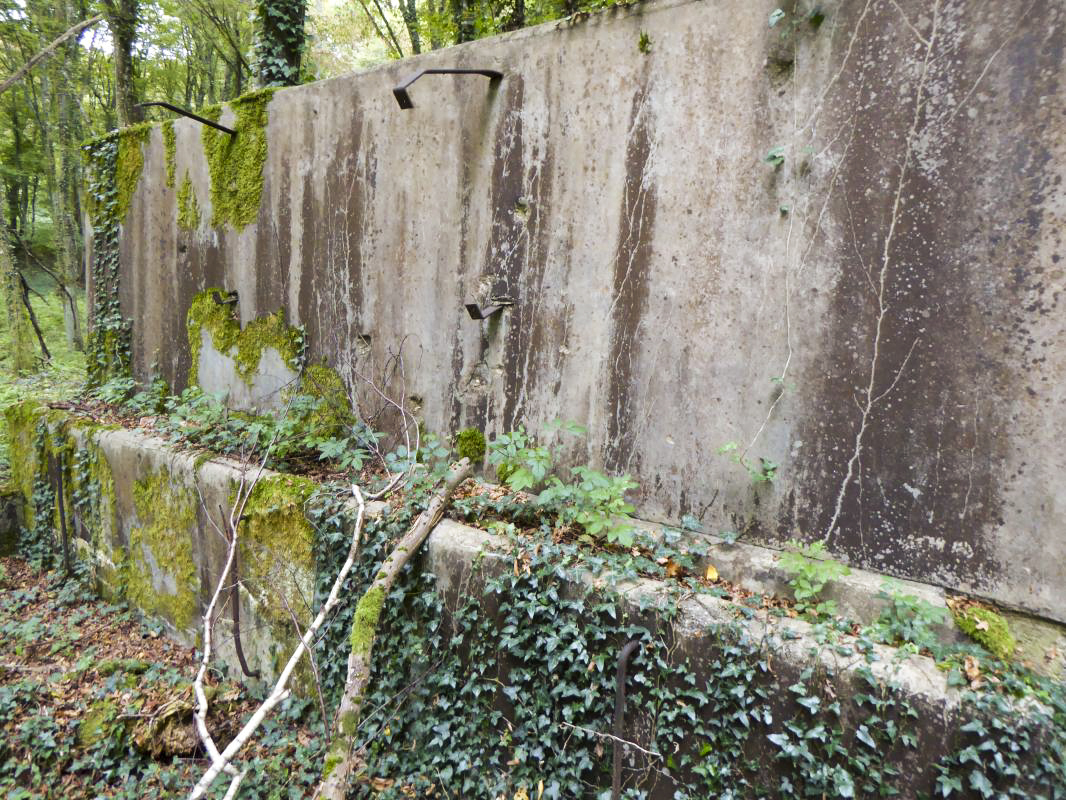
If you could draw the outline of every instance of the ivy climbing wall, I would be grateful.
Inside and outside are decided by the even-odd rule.
[[[590,437],[571,458],[635,476],[642,515],[671,522],[691,513],[710,531],[737,530],[749,541],[818,540],[855,565],[968,591],[1066,621],[1066,315],[1062,314],[1066,143],[1066,10],[1061,3],[946,0],[842,0],[770,20],[777,3],[667,1],[524,30],[321,83],[256,96],[211,114],[239,131],[234,141],[185,119],[146,137],[140,178],[122,214],[116,290],[137,377],[159,370],[175,389],[185,385],[192,365],[186,316],[198,293],[213,287],[235,292],[244,323],[278,312],[306,329],[306,363],[330,365],[369,404],[367,381],[387,375],[430,429],[447,432],[478,426],[488,435],[568,418],[588,425]],[[390,90],[413,70],[431,67],[492,68],[504,78],[426,76],[411,88],[414,109],[400,110]],[[501,294],[515,305],[487,321],[472,321],[462,306]],[[129,174],[129,161],[120,151],[116,174]]]

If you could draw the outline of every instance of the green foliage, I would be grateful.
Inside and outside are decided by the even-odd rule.
[[[956,626],[996,657],[1004,661],[1010,659],[1016,647],[1016,642],[1009,630],[1006,620],[1000,615],[990,609],[974,605],[953,607],[952,612]]]
[[[187,173],[178,191],[177,197],[178,213],[177,221],[180,229],[188,231],[199,227],[201,220],[201,213],[195,190]]]
[[[769,151],[762,161],[769,164],[776,169],[780,167],[785,162],[785,148],[782,146],[775,146]]]
[[[802,5],[798,4],[788,11],[780,7],[773,10],[767,19],[769,28],[781,27],[780,37],[786,39],[795,34],[804,23],[813,31],[817,31],[825,20],[825,13],[819,3],[807,8]]]
[[[245,95],[230,102],[235,115],[234,129],[237,135],[231,136],[208,126],[203,126],[202,137],[211,180],[212,226],[219,227],[228,223],[239,231],[258,218],[263,182],[263,167],[267,156],[268,142],[266,134],[268,115],[267,108],[272,97],[274,89],[262,89]],[[221,108],[203,110],[204,116],[217,122],[221,116]]]
[[[927,650],[935,652],[939,649],[939,641],[933,627],[947,622],[947,612],[914,595],[905,593],[902,584],[896,581],[885,580],[877,596],[888,602],[874,627],[884,641],[895,646],[911,644],[920,650]]]
[[[176,177],[176,134],[173,120],[168,119],[161,124],[164,147],[165,184],[169,188],[174,188]]]
[[[786,551],[781,554],[779,561],[780,567],[792,577],[789,582],[794,594],[797,609],[802,612],[809,611],[820,617],[834,615],[836,611],[836,603],[830,599],[817,602],[827,583],[850,574],[850,569],[845,565],[828,557],[824,544],[820,542],[815,542],[805,545],[796,540],[790,540],[786,545]]]
[[[652,42],[649,34],[645,31],[641,31],[638,41],[638,49],[641,54],[650,54],[652,47]]]
[[[130,349],[131,323],[122,316],[119,300],[119,224],[125,213],[143,162],[141,147],[147,128],[133,128],[120,135],[116,134],[91,142],[85,146],[89,164],[88,206],[91,212],[93,245],[91,270],[94,296],[86,356],[87,383],[89,387],[99,386],[112,377],[128,375],[130,371]]]
[[[456,438],[456,451],[459,458],[468,458],[472,464],[479,464],[484,460],[486,452],[486,440],[484,434],[476,428],[468,428],[459,432]]]
[[[306,0],[256,0],[256,13],[258,31],[255,44],[256,65],[261,86],[290,86],[300,83],[300,68],[305,39],[305,28]]]
[[[516,431],[496,437],[489,445],[489,462],[496,466],[496,476],[514,491],[541,489],[535,504],[543,510],[556,516],[558,527],[577,526],[586,536],[629,548],[634,543],[635,533],[630,521],[634,508],[625,499],[625,493],[639,485],[628,476],[609,476],[585,466],[574,467],[569,471],[576,480],[565,482],[551,472],[557,457],[550,447],[538,445],[520,425]],[[565,426],[570,433],[584,433],[584,428],[573,423]]]
[[[720,447],[717,452],[722,455],[729,454],[731,459],[745,469],[753,484],[772,483],[777,475],[778,464],[769,459],[760,457],[757,464],[749,461],[739,452],[740,446],[736,441],[730,441]]]

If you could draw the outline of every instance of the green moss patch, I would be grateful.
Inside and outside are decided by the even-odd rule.
[[[343,429],[357,421],[352,411],[346,387],[341,376],[333,369],[321,363],[304,367],[301,385],[302,393],[322,401],[320,407],[306,417],[305,425],[317,435],[326,436],[340,435]]]
[[[177,194],[178,214],[177,220],[179,228],[183,230],[194,230],[199,226],[201,219],[201,213],[195,190],[187,173]]]
[[[357,656],[368,658],[371,652],[377,628],[385,601],[385,593],[381,587],[374,587],[367,591],[360,600],[355,611],[350,641],[352,653]]]
[[[264,349],[269,347],[275,349],[290,368],[298,372],[302,364],[304,345],[303,329],[288,326],[282,310],[253,320],[242,330],[233,313],[232,304],[219,303],[226,297],[222,289],[212,288],[199,293],[194,299],[187,316],[187,330],[192,360],[189,376],[189,384],[198,384],[198,363],[202,340],[202,330],[210,332],[214,349],[235,359],[239,376],[247,383],[251,383],[258,368]]]
[[[460,458],[468,458],[474,465],[483,461],[486,450],[486,440],[484,434],[476,428],[468,428],[461,431],[456,438],[457,453]]]
[[[1009,630],[1006,620],[1000,615],[990,609],[974,605],[967,606],[955,605],[951,610],[957,627],[995,656],[1003,660],[1010,659],[1016,647],[1016,642]]]
[[[245,507],[239,528],[240,550],[240,570],[243,582],[267,605],[263,610],[268,618],[291,630],[291,620],[280,595],[294,609],[305,607],[299,601],[300,592],[307,590],[302,584],[303,579],[310,580],[314,567],[313,551],[314,530],[305,514],[304,508],[316,485],[307,478],[286,474],[275,474],[263,478],[257,482]],[[235,496],[230,498],[231,507],[236,500]]]
[[[33,528],[33,500],[34,484],[38,476],[39,469],[36,442],[36,427],[43,408],[33,400],[10,405],[4,412],[7,426],[12,486],[21,494],[26,515],[26,527]]]
[[[124,219],[128,211],[142,171],[144,162],[143,145],[147,142],[152,127],[151,123],[142,123],[124,129],[118,132],[118,148],[115,168],[116,208],[117,219],[120,221]]]
[[[172,188],[175,186],[176,173],[176,135],[173,120],[167,120],[162,125],[162,132],[164,147],[164,161],[166,178],[165,182],[167,187]]]
[[[239,97],[229,103],[236,116],[234,127],[237,134],[233,136],[204,125],[202,137],[211,178],[212,225],[217,227],[228,223],[238,230],[255,221],[258,215],[263,185],[263,170],[268,148],[266,129],[268,117],[267,108],[273,93],[273,89],[265,89]],[[204,110],[204,116],[217,122],[221,115],[221,109]]]
[[[134,505],[139,525],[131,530],[127,557],[124,566],[129,601],[147,613],[160,615],[170,620],[178,630],[188,630],[193,627],[198,611],[198,575],[193,557],[191,531],[196,522],[194,493],[189,489],[173,485],[168,475],[161,470],[134,484]],[[156,588],[161,582],[167,589]]]

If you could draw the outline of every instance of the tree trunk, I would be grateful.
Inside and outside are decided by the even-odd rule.
[[[416,0],[400,0],[400,8],[409,37],[413,54],[417,54],[421,53],[421,47],[420,36],[418,26],[418,17]]]
[[[32,328],[23,303],[21,278],[15,266],[9,245],[9,233],[3,206],[0,203],[0,280],[2,280],[8,327],[11,344],[12,372],[16,374],[31,371],[35,368],[34,346],[31,338]]]
[[[105,0],[107,11],[107,20],[112,33],[115,82],[115,106],[120,126],[127,126],[144,120],[143,110],[137,107],[138,95],[136,88],[133,61],[133,47],[136,36],[139,0]]]
[[[448,502],[457,487],[472,474],[472,464],[464,458],[451,467],[443,485],[384,561],[370,587],[357,604],[352,625],[346,681],[337,716],[337,726],[325,759],[324,775],[315,795],[316,800],[344,800],[358,755],[356,747],[363,702],[370,673],[373,646],[384,603],[402,569],[419,548],[439,521]]]
[[[81,161],[77,147],[81,139],[80,110],[73,90],[80,46],[76,38],[63,45],[53,61],[53,80],[52,105],[55,134],[55,177],[52,201],[57,259],[56,272],[63,285],[57,287],[57,296],[64,310],[65,331],[68,344],[80,351],[84,349],[80,322],[68,288],[78,283],[81,274],[82,252],[82,237],[78,188],[81,184]],[[79,15],[73,0],[65,0],[59,6],[65,28]]]
[[[290,86],[299,84],[301,61],[305,39],[305,22],[306,0],[259,0],[257,4],[257,16],[258,36],[256,46],[258,65],[258,80],[260,86]]]

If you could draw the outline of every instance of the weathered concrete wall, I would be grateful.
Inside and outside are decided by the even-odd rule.
[[[177,227],[176,192],[165,187],[162,136],[154,132],[122,238],[122,310],[134,320],[134,368],[144,377],[154,362],[179,387],[190,364],[183,318],[195,292],[210,285],[239,290],[243,320],[284,307],[292,322],[307,325],[312,357],[328,360],[356,388],[401,349],[410,399],[431,429],[483,426],[489,434],[564,417],[587,423],[591,439],[573,459],[631,473],[640,481],[640,512],[667,521],[695,513],[712,529],[743,528],[751,540],[820,539],[854,564],[973,592],[1066,621],[1066,349],[1060,296],[1064,288],[1066,6],[1062,2],[859,0],[823,3],[824,23],[767,28],[774,2],[660,2],[525,31],[278,93],[269,106],[269,149],[259,221],[242,231],[211,228],[207,169],[197,124],[177,122],[177,177],[190,174],[204,216],[190,233]],[[389,90],[413,69],[432,66],[492,67],[506,74],[496,87],[478,77],[427,77],[413,87],[414,110],[400,111]],[[462,303],[508,293],[517,304],[489,323],[468,319]],[[717,450],[730,441],[752,466],[778,463],[775,482],[752,482],[748,470]],[[778,169],[762,161],[774,147],[784,148]],[[637,49],[642,31],[651,39],[649,54]]]
[[[37,444],[18,447],[11,464],[24,526],[53,528],[67,549],[91,561],[98,589],[106,596],[120,598],[162,623],[169,635],[187,646],[202,643],[202,620],[227,559],[226,523],[220,515],[233,507],[239,486],[254,479],[257,469],[224,459],[207,460],[195,453],[179,450],[148,433],[98,426],[81,417],[21,405],[7,415],[11,440]],[[298,639],[289,609],[304,629],[309,621],[314,592],[313,531],[304,514],[304,503],[313,486],[305,479],[266,470],[245,506],[237,564],[240,586],[240,636],[247,664],[265,677],[277,675]],[[216,656],[239,674],[241,668],[234,644],[232,594],[227,590],[220,595],[213,647]],[[48,521],[34,516],[46,513],[33,498],[42,481],[54,496],[63,489],[63,517],[53,500]],[[297,677],[303,689],[310,688],[310,676],[303,669]],[[62,482],[49,472],[52,461],[59,465]]]

